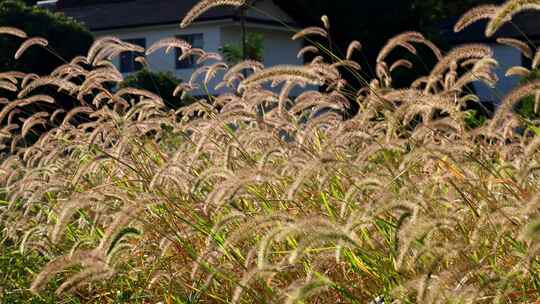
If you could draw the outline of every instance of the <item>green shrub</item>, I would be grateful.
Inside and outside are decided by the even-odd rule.
[[[236,63],[241,61],[245,58],[259,61],[263,61],[264,51],[264,36],[259,33],[248,33],[246,37],[246,55],[244,56],[243,52],[243,48],[241,44],[231,44],[233,43],[226,44],[220,48],[220,52],[224,55],[226,61],[230,63]]]
[[[29,37],[42,37],[48,40],[49,48],[34,47],[27,50],[20,60],[15,60],[14,55],[22,41],[21,38],[2,35],[0,39],[0,71],[19,71],[47,75],[55,68],[78,55],[84,55],[93,41],[93,35],[79,23],[70,18],[58,13],[53,13],[43,8],[27,6],[17,0],[8,0],[0,2],[0,24],[15,27],[25,31]]]
[[[535,98],[536,97],[532,96],[527,97],[517,105],[517,112],[524,117],[530,119],[536,119],[540,117],[540,113],[535,111]],[[536,79],[540,79],[540,69],[534,69],[529,76],[523,78],[521,81],[522,84]]]
[[[174,76],[171,72],[151,72],[147,69],[143,69],[126,77],[124,81],[120,85],[121,88],[130,87],[147,90],[147,91],[152,92],[162,97],[167,106],[173,109],[177,109],[181,107],[192,103],[193,101],[191,97],[187,96],[181,99],[181,92],[176,96],[172,96],[176,88],[182,81]]]

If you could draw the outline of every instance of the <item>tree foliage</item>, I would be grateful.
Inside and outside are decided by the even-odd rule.
[[[72,19],[58,13],[53,13],[45,9],[26,4],[34,4],[35,1],[9,0],[0,1],[0,25],[8,25],[22,30],[27,33],[28,37],[42,37],[48,41],[48,47],[34,45],[27,49],[19,59],[13,57],[25,39],[8,35],[0,35],[0,72],[11,71],[18,71],[43,75],[48,75],[57,67],[68,62],[76,56],[85,54],[93,41],[93,35],[79,23]],[[54,105],[48,104],[32,104],[21,107],[21,113],[16,115],[17,119],[23,119],[37,112],[47,111],[51,113],[59,108],[69,110],[80,104],[78,100],[64,91],[60,91],[50,88],[41,88],[34,91],[35,94],[47,94],[53,96],[56,102]],[[30,143],[36,140],[43,130],[37,127],[34,132],[24,139]],[[11,100],[15,98],[14,93],[2,90],[0,96]]]
[[[28,6],[32,6],[37,4],[38,0],[15,0],[21,2]],[[0,2],[4,2],[7,0],[0,0]]]
[[[43,8],[26,6],[22,1],[7,0],[0,2],[0,24],[7,24],[25,31],[29,37],[42,37],[48,40],[49,45],[46,49],[39,47],[30,47],[19,60],[14,60],[14,55],[23,40],[17,37],[2,35],[0,39],[0,71],[16,70],[26,72],[30,72],[42,75],[50,73],[53,69],[78,55],[84,55],[93,41],[93,35],[79,23],[72,19],[58,13],[53,13]]]
[[[517,108],[517,112],[524,117],[531,119],[538,119],[540,115],[538,108],[537,100],[536,96],[528,96],[518,104]],[[540,69],[535,69],[526,77],[524,77],[521,81],[522,84],[536,80],[540,78]]]
[[[124,81],[120,85],[120,87],[131,87],[146,90],[156,94],[162,98],[167,106],[171,108],[176,109],[191,102],[189,97],[182,99],[178,96],[173,96],[175,89],[182,80],[178,79],[170,72],[152,72],[146,69],[143,69],[126,77]]]
[[[220,52],[224,55],[227,62],[232,63],[236,63],[240,61],[244,58],[260,61],[264,60],[263,59],[264,49],[264,38],[262,34],[256,33],[248,33],[246,39],[246,55],[243,54],[243,49],[241,44],[232,44],[234,43],[225,44],[221,49],[220,47]]]
[[[500,0],[393,0],[368,1],[348,0],[331,1],[320,0],[275,0],[276,3],[296,20],[305,25],[321,24],[319,20],[322,15],[327,15],[331,22],[331,33],[337,51],[343,52],[346,48],[348,43],[353,40],[360,40],[365,47],[364,52],[371,61],[376,55],[376,53],[388,39],[403,31],[413,30],[425,33],[432,38],[436,38],[437,32],[436,24],[444,19],[460,15],[470,8],[478,4],[500,2]]]

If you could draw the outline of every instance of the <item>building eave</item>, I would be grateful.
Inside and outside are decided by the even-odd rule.
[[[180,20],[175,20],[175,21],[148,23],[142,23],[129,25],[106,27],[92,27],[88,29],[93,32],[109,32],[117,30],[132,30],[151,27],[171,26],[172,27],[180,24]],[[253,18],[246,18],[247,26],[260,27],[268,29],[286,31],[293,32],[298,30],[296,24],[290,23],[282,23],[275,21]],[[192,28],[201,25],[215,24],[230,25],[237,25],[240,21],[238,17],[230,15],[232,16],[226,16],[215,18],[211,17],[207,18],[201,18],[192,24]]]

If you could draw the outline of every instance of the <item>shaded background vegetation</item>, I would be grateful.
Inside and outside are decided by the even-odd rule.
[[[445,51],[452,47],[440,34],[440,23],[451,18],[456,18],[472,7],[482,4],[505,2],[501,0],[392,0],[369,1],[349,0],[330,1],[324,0],[275,0],[276,3],[302,25],[321,25],[320,17],[327,14],[331,23],[330,31],[333,45],[332,52],[343,57],[350,42],[354,40],[359,40],[363,44],[362,52],[352,58],[363,66],[361,73],[366,79],[374,78],[374,64],[376,56],[387,40],[404,31],[417,31],[422,33]],[[417,56],[399,48],[393,52],[389,58],[404,58],[412,62],[416,68],[410,69],[399,69],[394,74],[394,87],[406,87],[416,78],[428,74],[436,59],[431,51],[425,47],[419,46]],[[487,109],[485,105],[469,103],[467,109],[481,114],[481,116],[490,115],[492,109]],[[344,75],[345,79],[354,87],[362,87],[361,83],[350,75]],[[353,116],[356,112],[358,107],[354,103],[350,110]]]
[[[57,67],[68,62],[76,56],[86,54],[94,39],[92,33],[81,24],[73,19],[57,13],[53,13],[45,9],[31,6],[37,1],[25,0],[5,0],[0,2],[0,25],[8,25],[25,31],[29,37],[41,37],[46,38],[49,44],[46,48],[34,46],[25,51],[19,61],[14,58],[15,53],[24,40],[18,37],[7,35],[0,35],[0,72],[17,71],[42,75],[48,75]],[[59,106],[67,110],[79,105],[79,101],[69,94],[48,88],[42,88],[35,92],[47,94],[54,97]],[[26,117],[36,112],[43,111],[52,112],[58,109],[57,105],[28,105],[21,108],[21,113],[15,117]],[[5,90],[0,90],[0,96],[13,101],[16,97],[13,93]],[[37,139],[39,131],[25,139],[31,142]]]
[[[42,75],[48,74],[55,68],[78,55],[86,54],[87,50],[94,40],[92,34],[78,22],[61,14],[52,13],[44,9],[28,6],[22,1],[6,0],[8,1],[0,1],[0,24],[18,28],[26,32],[29,37],[43,37],[49,41],[50,48],[53,52],[37,47],[29,49],[19,60],[14,60],[14,54],[23,40],[17,37],[2,35],[0,39],[0,71],[15,70],[25,72],[30,72]]]
[[[120,85],[121,88],[128,87],[143,89],[154,93],[163,98],[164,102],[169,108],[176,109],[191,103],[191,99],[187,99],[185,98],[181,100],[178,96],[173,95],[175,88],[183,81],[177,78],[170,72],[152,72],[147,69],[143,69],[126,77],[124,81]]]
[[[498,0],[391,0],[369,1],[347,0],[333,1],[321,0],[276,0],[274,1],[296,20],[305,25],[320,24],[320,17],[325,14],[329,17],[332,25],[331,32],[336,48],[342,52],[346,49],[349,42],[353,40],[359,40],[366,46],[365,51],[372,61],[384,43],[390,38],[401,32],[409,30],[419,31],[423,33],[429,38],[438,38],[437,23],[447,18],[458,16],[473,6],[488,3],[502,3]]]

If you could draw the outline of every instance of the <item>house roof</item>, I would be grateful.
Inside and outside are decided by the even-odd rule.
[[[85,24],[90,30],[95,31],[146,26],[172,24],[179,24],[181,20],[187,13],[199,0],[118,0],[114,1],[94,1],[98,3],[83,5],[72,5],[68,6],[56,5],[55,11],[61,12]],[[234,9],[225,7],[218,7],[207,12],[198,18],[197,21],[206,21],[230,19],[237,20],[237,15]],[[262,16],[248,16],[247,21],[251,22],[271,24],[276,24],[276,22]]]
[[[476,42],[491,42],[501,37],[510,38],[515,38],[523,40],[530,40],[532,41],[540,39],[540,22],[538,22],[539,15],[529,11],[517,15],[509,22],[502,26],[493,36],[489,38],[485,36],[485,29],[489,20],[481,20],[471,25],[458,33],[454,33],[453,28],[456,23],[459,19],[459,17],[451,18],[441,23],[439,27],[442,35],[448,42],[452,44]]]

